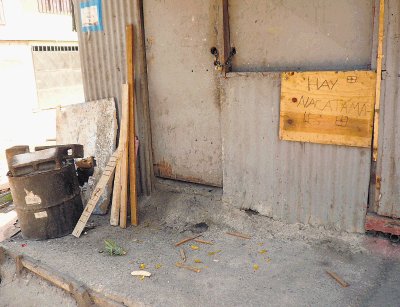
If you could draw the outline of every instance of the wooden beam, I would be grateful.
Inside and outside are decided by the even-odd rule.
[[[126,44],[127,66],[127,78],[129,89],[129,132],[128,136],[129,152],[129,183],[131,218],[131,224],[137,226],[138,224],[137,200],[136,179],[136,161],[135,138],[135,90],[134,67],[134,38],[133,25],[126,25]]]
[[[118,180],[119,185],[116,192],[119,192],[119,196],[116,196],[116,201],[120,201],[119,206],[117,202],[116,205],[119,209],[120,213],[120,225],[122,228],[126,228],[127,218],[127,209],[128,173],[128,156],[127,158],[128,150],[128,117],[129,101],[128,103],[129,91],[128,84],[123,84],[121,88],[122,95],[121,104],[122,108],[120,136],[119,143],[119,149],[120,147],[122,152],[119,166],[119,178],[116,178],[116,184]],[[117,217],[112,216],[114,224],[118,225],[118,212],[117,209],[113,212]]]
[[[384,12],[385,4],[384,0],[380,0],[379,11],[378,39],[377,58],[377,74],[376,83],[375,106],[374,118],[373,139],[373,161],[377,161],[378,155],[378,145],[379,129],[380,107],[381,84],[382,68],[383,50],[384,28]]]
[[[228,58],[231,50],[230,41],[230,36],[229,17],[228,0],[221,0],[222,2],[223,26],[223,50],[222,54],[223,56],[222,63],[226,63],[226,62]],[[226,73],[230,71],[231,69],[224,66],[223,71],[223,72],[226,76]]]
[[[116,166],[115,176],[113,188],[112,204],[111,208],[110,217],[110,225],[114,226],[118,226],[119,224],[119,216],[121,204],[121,159],[119,159]]]
[[[127,142],[122,151],[121,164],[121,195],[120,200],[121,198],[120,215],[120,227],[122,228],[126,228],[127,226],[127,217],[128,195],[128,175],[129,171],[128,160],[128,145]]]

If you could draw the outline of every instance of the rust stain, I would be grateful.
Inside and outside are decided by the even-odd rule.
[[[161,177],[165,177],[172,178],[173,174],[172,167],[169,163],[163,160],[164,161],[154,164],[154,170],[156,175]]]
[[[211,183],[204,180],[203,179],[191,176],[187,176],[176,174],[173,171],[171,164],[170,164],[164,160],[163,160],[158,163],[154,163],[154,171],[156,176],[159,177],[188,182],[205,185],[210,186],[219,187],[223,187],[220,185],[216,185],[215,183]]]
[[[376,178],[376,189],[379,190],[381,189],[381,178],[382,177],[378,176]]]

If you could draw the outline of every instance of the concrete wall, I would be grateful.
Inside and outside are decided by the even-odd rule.
[[[229,16],[231,39],[231,44],[238,50],[233,60],[233,71],[320,70],[341,70],[370,69],[371,58],[373,26],[374,0],[262,0],[245,1],[241,0],[229,0]]]

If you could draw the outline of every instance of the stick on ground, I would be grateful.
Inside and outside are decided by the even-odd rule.
[[[234,236],[245,239],[251,239],[251,236],[242,234],[241,233],[227,232],[226,234],[233,236]]]
[[[180,268],[184,268],[188,270],[190,270],[197,273],[201,272],[202,271],[198,268],[197,268],[190,266],[186,265],[182,263],[177,262],[176,265],[176,266]]]
[[[186,262],[186,256],[185,252],[183,248],[181,248],[180,251],[180,255],[183,262]]]
[[[179,246],[187,242],[195,239],[201,236],[201,235],[202,234],[198,235],[184,239],[175,244],[175,246]]]
[[[200,239],[195,239],[192,241],[196,241],[194,242],[205,244],[212,245],[215,243],[208,241],[207,241]]]
[[[341,278],[334,272],[328,271],[325,272],[330,276],[338,283],[343,287],[344,287],[344,288],[349,286],[350,285]]]

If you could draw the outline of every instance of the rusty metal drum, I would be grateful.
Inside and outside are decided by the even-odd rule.
[[[74,227],[83,211],[83,207],[74,162],[66,162],[61,168],[39,172],[33,172],[29,174],[21,176],[15,176],[9,175],[9,182],[21,229],[22,236],[26,239],[39,240],[61,237],[72,233]]]

